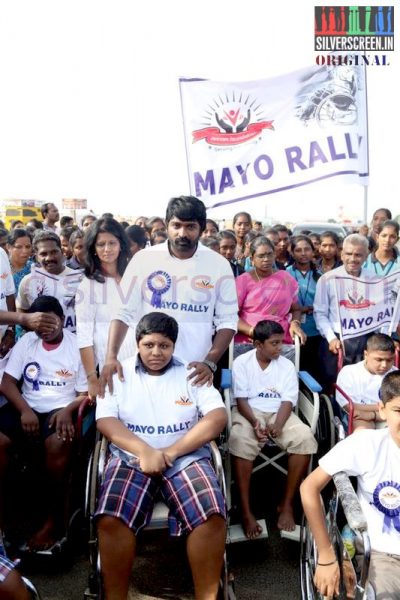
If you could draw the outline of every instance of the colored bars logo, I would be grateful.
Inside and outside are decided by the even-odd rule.
[[[314,38],[316,51],[363,51],[367,50],[380,51],[394,51],[394,6],[315,6],[315,23]]]

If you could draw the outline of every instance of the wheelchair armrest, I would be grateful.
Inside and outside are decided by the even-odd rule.
[[[363,513],[357,496],[348,476],[345,472],[338,472],[333,477],[334,483],[348,523],[350,527],[353,531],[358,531],[362,532],[367,530],[367,523]]]
[[[227,389],[231,387],[232,385],[232,373],[231,369],[226,369],[226,368],[221,370],[221,380],[220,385],[221,389]]]
[[[213,439],[209,444],[210,448],[211,455],[211,459],[215,470],[218,474],[219,470],[223,470],[222,458],[220,452],[216,443]]]
[[[299,371],[298,376],[301,381],[313,392],[318,393],[322,392],[322,388],[320,384],[306,371]]]
[[[209,444],[211,454],[211,458],[213,466],[217,476],[218,481],[225,496],[225,480],[224,469],[221,454],[217,445],[213,439]]]

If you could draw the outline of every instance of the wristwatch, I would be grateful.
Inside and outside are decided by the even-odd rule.
[[[214,374],[217,369],[217,364],[214,362],[206,359],[202,361],[203,363],[204,364],[208,366]]]

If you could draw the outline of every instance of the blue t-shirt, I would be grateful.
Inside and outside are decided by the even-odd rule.
[[[296,279],[299,287],[298,296],[298,303],[302,306],[313,306],[317,282],[313,277],[314,271],[311,269],[304,274],[292,264],[286,268],[286,272],[287,272]],[[310,337],[320,335],[315,322],[313,314],[308,314],[302,313],[301,326],[306,335]],[[305,315],[305,323],[303,321]]]
[[[393,256],[391,260],[390,260],[384,265],[377,259],[374,253],[370,253],[367,259],[363,265],[362,270],[376,276],[381,277],[400,271],[400,257],[394,248]]]

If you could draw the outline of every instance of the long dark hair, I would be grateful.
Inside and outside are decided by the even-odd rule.
[[[306,235],[301,234],[291,238],[291,248],[292,254],[297,244],[301,241],[308,243],[310,247],[314,252],[314,247],[310,238]],[[321,276],[314,261],[311,258],[310,263],[310,267],[314,281],[318,281]],[[296,263],[294,263],[293,268],[296,269]]]
[[[89,279],[93,279],[101,283],[105,283],[105,278],[101,270],[101,263],[96,253],[95,246],[98,234],[103,233],[108,233],[114,235],[118,240],[120,244],[120,252],[117,261],[117,269],[120,276],[124,274],[127,265],[131,257],[130,244],[123,228],[115,219],[106,217],[96,220],[86,231],[84,237],[86,250],[85,263],[85,274]]]

